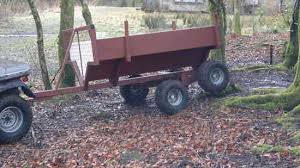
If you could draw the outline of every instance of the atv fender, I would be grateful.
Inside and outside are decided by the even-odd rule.
[[[35,97],[34,93],[32,92],[28,86],[19,80],[10,80],[12,81],[8,81],[0,82],[0,94],[3,93],[11,91],[18,89],[21,89],[24,93],[27,96],[33,98]]]

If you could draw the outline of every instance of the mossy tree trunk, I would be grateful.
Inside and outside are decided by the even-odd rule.
[[[227,29],[226,14],[226,8],[224,2],[224,0],[209,0],[209,8],[211,15],[212,21],[216,16],[217,22],[218,26],[219,24],[219,29],[221,37],[221,48],[219,49],[213,50],[210,54],[210,59],[217,60],[223,63],[227,62],[226,61],[225,56],[225,46],[226,44],[225,37]]]
[[[296,64],[298,60],[299,50],[299,16],[300,0],[296,0],[295,3],[293,12],[291,25],[290,30],[290,40],[288,44],[287,50],[285,55],[285,59],[283,65],[288,68],[293,68]]]
[[[65,54],[63,40],[63,36],[62,31],[68,29],[73,28],[74,24],[74,0],[61,0],[60,3],[61,14],[60,15],[60,28],[58,46],[58,54],[60,66],[63,62]],[[76,85],[75,84],[75,75],[73,70],[71,66],[69,65],[67,65],[64,70],[64,77],[62,82],[62,86],[64,87],[68,87]]]
[[[45,90],[51,90],[52,88],[51,83],[49,77],[46,61],[44,49],[44,48],[43,30],[41,20],[37,9],[33,0],[27,0],[31,10],[31,12],[35,21],[37,34],[37,39],[38,53],[39,61],[41,72],[43,82]]]
[[[294,81],[289,88],[283,91],[279,91],[278,93],[269,94],[265,95],[257,95],[246,97],[237,97],[227,100],[226,99],[225,105],[232,107],[248,107],[257,109],[272,110],[282,109],[288,112],[287,114],[286,114],[280,119],[281,123],[287,126],[292,127],[297,127],[298,129],[300,122],[300,67],[300,63],[298,60],[297,67],[297,71],[295,76]]]
[[[240,0],[233,0],[233,5],[234,3],[233,7],[234,15],[234,23],[233,21],[234,27],[234,32],[235,34],[240,36],[241,34],[241,29],[240,14],[241,4]]]
[[[86,23],[86,25],[90,25],[93,24],[91,13],[90,11],[86,0],[80,0],[80,2],[82,9],[82,14],[84,19]]]

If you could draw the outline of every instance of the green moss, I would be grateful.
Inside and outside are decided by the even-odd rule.
[[[298,105],[295,107],[294,108],[291,112],[290,110],[290,115],[294,116],[295,117],[299,117],[300,119],[300,105]]]
[[[285,54],[285,59],[283,65],[288,68],[292,68],[295,64],[296,65],[298,57],[299,45],[298,38],[294,38],[299,36],[297,34],[296,36],[291,38],[289,44],[288,42],[287,52]],[[298,34],[298,31],[295,32]]]
[[[295,133],[297,134],[295,135],[291,138],[290,139],[291,141],[296,143],[300,143],[300,132],[297,132],[299,133]]]
[[[293,130],[297,129],[298,127],[297,128],[297,123],[299,123],[299,119],[296,118],[291,115],[291,113],[286,113],[276,120],[278,123],[282,124],[282,126],[288,129]]]
[[[252,151],[254,153],[260,154],[273,153],[277,153],[284,152],[282,151],[289,149],[287,150],[291,153],[289,154],[296,156],[300,156],[300,147],[292,147],[288,149],[287,147],[284,147],[280,145],[275,145],[277,146],[266,144],[261,144],[263,145],[259,145],[255,147]]]
[[[294,148],[290,148],[290,153],[295,156],[300,156],[300,147],[292,147]]]
[[[282,88],[257,88],[259,89],[255,89],[252,94],[255,95],[259,95],[274,94],[279,93],[284,91],[286,89]]]
[[[261,154],[272,153],[278,153],[283,152],[286,148],[290,153],[291,154],[295,156],[300,156],[300,147],[294,147],[290,148],[284,147],[280,145],[274,146],[275,145],[264,144],[260,145],[259,145],[252,150],[253,153]]]
[[[273,99],[270,97],[265,97],[258,95],[253,95],[255,96],[243,97],[237,97],[226,100],[225,101],[225,106],[232,107],[246,107],[256,109],[274,110],[274,109],[279,105],[275,103],[277,102],[269,101],[265,101],[268,99]]]
[[[282,64],[271,65],[267,65],[265,64],[261,65],[257,64],[259,65],[254,65],[243,67],[239,67],[232,70],[232,71],[237,72],[241,72],[245,71],[252,72],[257,72],[269,70],[275,70],[281,72],[287,72],[289,69],[285,66]]]
[[[236,97],[225,101],[225,105],[231,107],[245,107],[257,109],[274,110],[279,109],[283,109],[287,111],[290,111],[300,104],[300,102],[299,89],[294,89],[294,87],[290,87],[290,88],[283,92],[281,92],[277,94],[257,95],[250,96],[246,97]]]
[[[282,152],[284,149],[284,147],[279,145],[277,146],[275,146],[267,144],[261,144],[263,145],[259,145],[252,150],[252,152],[260,154],[269,153],[275,153]]]
[[[276,64],[278,65],[274,65],[275,69],[278,71],[285,72],[289,71],[289,68],[288,68],[282,64]]]

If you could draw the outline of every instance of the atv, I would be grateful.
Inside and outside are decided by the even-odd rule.
[[[31,126],[32,122],[32,111],[30,107],[30,103],[25,99],[29,98],[34,98],[34,95],[30,88],[24,83],[28,81],[28,77],[30,73],[30,68],[28,65],[14,61],[0,59],[0,144],[4,144],[16,142],[27,134]]]

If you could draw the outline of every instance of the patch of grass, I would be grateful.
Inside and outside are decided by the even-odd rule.
[[[293,147],[289,149],[291,150],[289,150],[292,155],[296,156],[300,156],[300,147],[299,146],[297,147]]]
[[[284,147],[279,145],[277,146],[275,146],[267,144],[261,144],[263,145],[259,145],[252,150],[252,152],[260,154],[269,153],[275,153],[282,152],[284,149]]]

